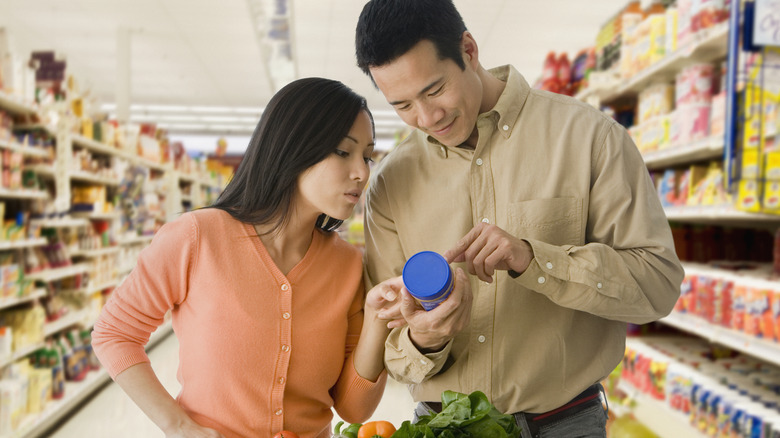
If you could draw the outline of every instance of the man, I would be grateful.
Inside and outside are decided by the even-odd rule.
[[[420,250],[440,251],[450,262],[465,266],[471,277],[457,276],[458,286],[448,300],[427,313],[404,291],[400,309],[407,324],[393,330],[387,340],[385,359],[390,376],[408,385],[415,400],[421,402],[416,415],[441,408],[436,402],[444,390],[483,391],[501,412],[513,413],[525,436],[605,436],[606,414],[599,399],[600,382],[623,359],[627,323],[646,323],[668,315],[678,298],[683,275],[665,216],[641,157],[624,128],[600,112],[572,98],[532,89],[511,65],[487,70],[480,65],[478,45],[450,0],[371,0],[361,12],[356,33],[357,64],[367,73],[399,115],[414,131],[383,160],[369,184],[366,209],[366,269],[368,286],[399,274],[405,260]]]

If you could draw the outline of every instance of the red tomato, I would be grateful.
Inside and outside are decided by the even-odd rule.
[[[284,431],[279,432],[272,437],[275,438],[298,438],[300,437],[296,434],[292,432],[286,430],[282,430]]]

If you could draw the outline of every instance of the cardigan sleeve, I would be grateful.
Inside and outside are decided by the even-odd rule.
[[[354,351],[360,336],[363,323],[364,288],[361,280],[360,286],[350,307],[346,343],[346,355],[341,374],[336,384],[331,390],[334,402],[334,407],[341,418],[351,423],[363,422],[371,416],[380,402],[386,384],[387,372],[383,370],[375,382],[365,379],[358,374],[354,366]]]
[[[155,236],[150,245],[140,253],[136,266],[121,285],[116,288],[101,312],[92,332],[92,345],[97,356],[112,378],[133,365],[149,361],[145,348],[152,332],[163,323],[165,314],[176,305],[184,301],[187,295],[189,274],[197,255],[198,229],[193,217],[186,214],[176,220],[164,225]]]

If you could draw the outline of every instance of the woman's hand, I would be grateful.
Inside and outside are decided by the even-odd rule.
[[[369,312],[376,314],[377,319],[387,321],[387,327],[391,329],[396,327],[400,327],[406,324],[400,309],[401,307],[401,293],[404,288],[402,277],[398,276],[387,280],[378,284],[369,291],[366,298],[366,303],[365,310],[368,317]]]

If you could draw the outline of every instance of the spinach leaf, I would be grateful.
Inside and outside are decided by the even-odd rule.
[[[421,416],[415,425],[406,420],[392,437],[399,438],[520,438],[520,429],[515,423],[513,416],[504,414],[497,410],[482,392],[476,391],[468,395],[452,391],[445,391],[442,395],[442,412],[434,415],[427,415]]]

